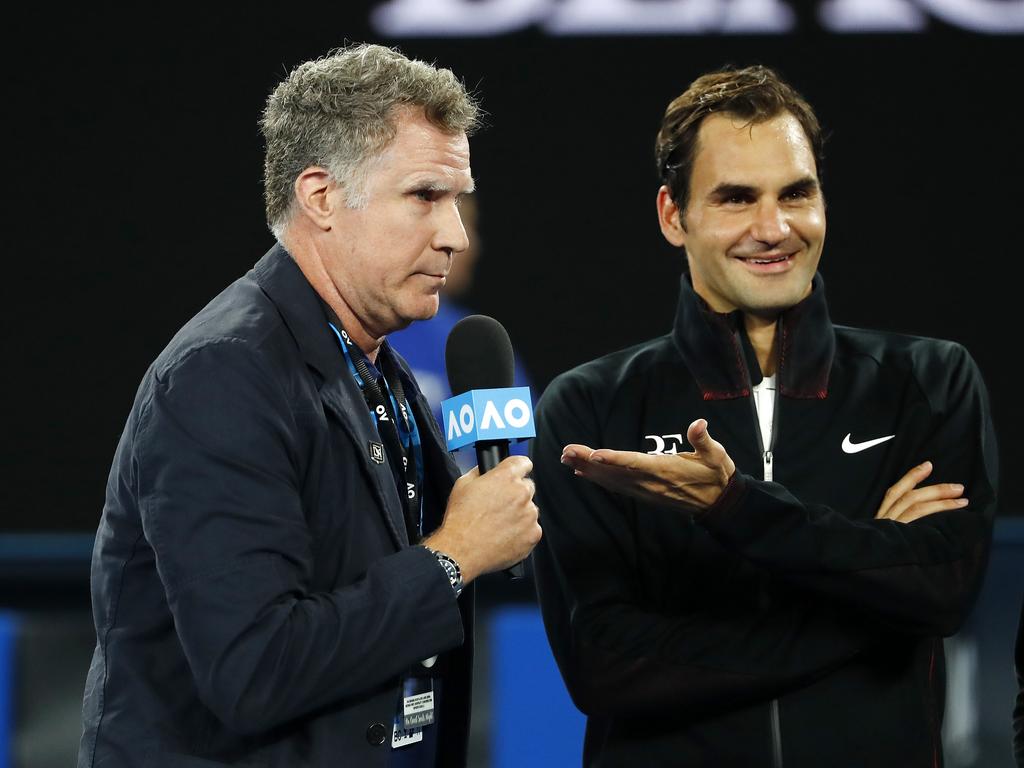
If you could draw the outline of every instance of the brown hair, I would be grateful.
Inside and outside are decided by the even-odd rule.
[[[668,186],[681,214],[689,203],[691,172],[696,153],[699,128],[706,117],[716,113],[724,113],[748,121],[752,124],[767,121],[785,112],[792,114],[801,125],[811,145],[820,178],[822,170],[824,136],[817,118],[808,102],[772,69],[758,65],[740,69],[729,67],[700,76],[679,96],[668,105],[657,136],[655,150],[658,172],[663,184]]]

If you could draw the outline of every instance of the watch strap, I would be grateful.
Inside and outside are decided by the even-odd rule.
[[[445,571],[456,597],[460,595],[463,589],[463,584],[461,568],[456,560],[446,553],[435,550],[428,547],[423,547],[431,552]]]

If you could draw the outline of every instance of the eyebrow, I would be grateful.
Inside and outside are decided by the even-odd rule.
[[[470,176],[469,187],[456,191],[453,185],[433,180],[427,181],[413,178],[409,182],[409,186],[416,189],[425,189],[432,192],[450,193],[455,192],[458,194],[469,194],[475,192],[475,180]]]
[[[722,200],[735,196],[756,196],[759,190],[755,186],[731,183],[721,183],[710,191],[709,197]],[[818,180],[810,176],[806,176],[788,184],[780,190],[782,195],[799,191],[809,192],[818,190],[820,186]]]
[[[820,183],[816,178],[808,176],[800,179],[790,184],[783,188],[782,193],[786,193],[799,191],[812,192],[820,189]]]
[[[735,184],[731,183],[721,183],[711,190],[708,197],[719,200],[724,200],[736,196],[756,196],[756,188],[748,185]]]

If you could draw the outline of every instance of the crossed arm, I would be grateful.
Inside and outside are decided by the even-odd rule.
[[[560,461],[573,469],[575,474],[614,492],[634,497],[646,502],[675,506],[681,510],[705,512],[719,502],[735,476],[736,467],[725,448],[710,436],[706,419],[697,419],[688,427],[686,435],[694,451],[668,455],[592,448],[579,444],[568,444],[563,450]],[[957,483],[941,483],[919,487],[931,474],[933,466],[928,460],[909,470],[890,487],[874,517],[906,523],[940,512],[966,507],[969,500],[963,497],[964,485]]]
[[[592,450],[580,444],[567,445],[561,458],[579,476],[618,493],[696,513],[695,519],[730,550],[802,588],[844,602],[895,629],[925,634],[952,635],[958,628],[972,602],[986,558],[991,511],[968,509],[962,483],[921,485],[933,469],[929,461],[912,468],[890,487],[871,521],[859,521],[825,506],[803,504],[780,485],[763,482],[739,473],[724,447],[709,435],[707,422],[698,418],[686,432],[695,451],[674,455],[650,455],[626,451]]]

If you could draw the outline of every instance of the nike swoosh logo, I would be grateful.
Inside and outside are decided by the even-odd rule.
[[[857,443],[852,442],[850,433],[849,432],[842,442],[842,450],[848,454],[854,454],[871,448],[894,438],[895,434],[863,442]]]

